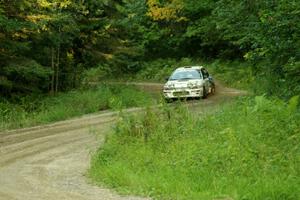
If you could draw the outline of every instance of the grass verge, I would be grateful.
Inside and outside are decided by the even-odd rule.
[[[62,93],[52,97],[48,96],[31,96],[23,98],[14,104],[6,101],[0,101],[0,130],[33,126],[67,119],[73,117],[108,109],[118,109],[137,106],[137,107],[149,105],[153,103],[153,98],[148,94],[139,90],[132,86],[112,85],[103,85],[90,89],[77,90],[66,93]]]
[[[254,98],[250,97],[245,97],[227,105],[213,114],[201,115],[193,115],[181,106],[173,108],[163,107],[159,113],[149,110],[142,116],[123,116],[115,128],[114,133],[108,136],[105,143],[93,156],[89,173],[90,177],[98,184],[105,184],[123,193],[128,193],[153,197],[155,199],[216,200],[214,199],[232,200],[296,200],[300,199],[300,112],[297,108],[298,97],[294,97],[287,103],[277,99],[268,99],[262,95]]]

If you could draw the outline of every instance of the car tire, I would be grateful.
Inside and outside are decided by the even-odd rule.
[[[173,102],[173,99],[170,99],[166,98],[164,99],[166,103],[170,103]]]
[[[207,97],[207,92],[204,86],[203,88],[203,94],[202,99],[206,99]]]

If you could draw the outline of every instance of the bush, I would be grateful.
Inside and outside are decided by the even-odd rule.
[[[217,60],[215,61],[207,64],[208,69],[211,71],[213,77],[214,77],[227,85],[231,87],[244,89],[253,90],[253,86],[255,82],[255,73],[252,72],[252,68],[249,65],[249,63],[238,61],[225,61]]]
[[[101,147],[93,157],[89,174],[98,183],[104,183],[121,191],[154,197],[156,199],[200,199],[281,200],[295,200],[300,198],[300,149],[299,145],[300,139],[300,112],[297,106],[299,98],[294,96],[288,103],[275,99],[271,100],[259,95],[253,99],[247,97],[227,105],[216,113],[200,116],[196,114],[192,114],[183,107],[163,107],[159,113],[149,110],[141,116],[122,116],[113,134],[108,137],[105,144]]]
[[[85,71],[83,75],[82,82],[83,85],[89,85],[90,83],[102,81],[108,78],[112,73],[110,69],[110,66],[106,64],[99,64],[97,67],[93,68],[91,68]]]

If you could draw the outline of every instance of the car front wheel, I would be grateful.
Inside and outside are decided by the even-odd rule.
[[[173,99],[167,98],[164,99],[166,103],[170,103],[173,102]]]
[[[202,99],[208,98],[207,97],[207,92],[204,86],[203,88],[203,94]]]

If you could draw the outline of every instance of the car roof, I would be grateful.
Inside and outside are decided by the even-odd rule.
[[[176,69],[176,71],[180,71],[193,70],[199,70],[205,67],[201,66],[183,66],[185,67],[180,67]]]

